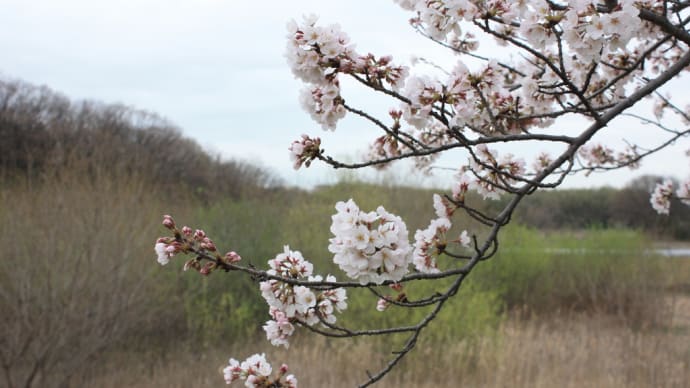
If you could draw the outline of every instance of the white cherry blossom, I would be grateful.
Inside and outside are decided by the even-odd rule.
[[[673,182],[669,179],[668,179],[656,185],[651,197],[650,202],[653,208],[657,213],[662,214],[669,214],[670,202],[672,196],[673,190]]]
[[[332,218],[331,232],[335,235],[330,240],[329,251],[335,254],[333,260],[350,278],[356,279],[363,284],[370,282],[379,284],[387,280],[399,280],[407,273],[410,260],[411,248],[409,244],[407,228],[402,219],[388,212],[382,207],[377,208],[376,212],[366,212],[360,211],[355,202],[351,199],[346,202],[337,202],[336,207],[337,213]]]

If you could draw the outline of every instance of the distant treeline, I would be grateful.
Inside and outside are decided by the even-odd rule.
[[[66,168],[83,170],[87,173],[101,173],[105,170],[113,174],[140,174],[158,187],[174,190],[185,186],[203,197],[211,197],[215,194],[234,197],[279,185],[279,180],[264,169],[248,163],[212,156],[193,140],[183,137],[177,127],[158,115],[119,104],[108,104],[92,101],[73,101],[45,86],[38,87],[23,81],[0,79],[0,176],[4,179],[22,178],[34,180]]]
[[[651,176],[642,176],[630,182],[622,189],[609,188],[556,190],[536,192],[519,205],[514,215],[514,220],[519,223],[540,229],[581,229],[594,227],[609,228],[628,228],[644,230],[666,239],[690,239],[690,208],[674,199],[671,205],[671,214],[663,217],[654,211],[649,203],[650,194],[655,184],[661,181],[663,177]]]

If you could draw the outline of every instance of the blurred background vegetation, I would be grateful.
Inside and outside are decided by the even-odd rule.
[[[152,245],[165,231],[160,224],[162,214],[172,214],[179,223],[206,230],[222,251],[236,250],[247,262],[261,268],[287,244],[313,262],[317,273],[342,276],[326,248],[334,202],[353,198],[362,209],[372,210],[380,204],[405,219],[411,232],[424,227],[433,214],[430,189],[399,186],[392,182],[367,183],[353,179],[307,191],[284,186],[271,172],[242,161],[227,160],[211,155],[164,118],[129,107],[88,101],[73,102],[55,91],[14,80],[0,80],[0,245],[5,260],[0,269],[0,351],[4,383],[9,387],[90,385],[111,370],[104,366],[126,356],[148,371],[179,354],[201,356],[212,349],[240,349],[263,340],[262,323],[269,318],[257,284],[248,277],[222,273],[206,277],[182,272],[180,260],[162,268],[156,263]],[[501,249],[495,258],[477,268],[459,294],[433,323],[424,341],[434,346],[456,342],[479,343],[496,336],[509,319],[577,313],[608,317],[631,330],[662,326],[673,310],[666,297],[670,290],[690,290],[689,267],[676,261],[653,256],[648,251],[658,239],[690,240],[690,208],[675,203],[670,217],[658,217],[648,204],[649,191],[660,177],[643,176],[621,189],[538,191],[519,207],[511,225],[500,235]],[[359,329],[412,323],[426,312],[422,309],[402,311],[394,307],[382,314],[375,310],[376,300],[367,289],[349,292],[349,308],[339,321]],[[406,292],[414,298],[442,289],[444,282],[422,282],[408,286]],[[467,201],[490,210],[502,204],[471,198]],[[457,227],[479,230],[475,224],[458,222]],[[466,359],[470,367],[482,361]]]

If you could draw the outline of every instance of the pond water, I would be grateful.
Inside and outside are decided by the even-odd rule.
[[[659,248],[652,251],[655,253],[663,256],[670,257],[686,257],[690,258],[690,248]]]
[[[647,255],[658,255],[671,258],[690,258],[690,247],[677,247],[673,248],[654,248],[643,251]],[[561,254],[590,254],[594,252],[601,254],[604,253],[608,253],[617,255],[638,253],[637,251],[615,250],[598,250],[600,251],[584,248],[579,249],[563,248],[554,248],[550,249],[546,249],[547,252]]]

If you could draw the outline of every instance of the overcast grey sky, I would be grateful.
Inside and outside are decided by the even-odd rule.
[[[287,20],[311,13],[318,14],[323,23],[338,22],[357,45],[358,51],[394,55],[398,62],[408,62],[411,55],[421,53],[442,62],[441,52],[412,31],[407,22],[410,16],[389,0],[273,0],[257,2],[233,0],[0,0],[0,53],[0,74],[38,84],[44,84],[73,98],[85,98],[122,103],[158,113],[180,126],[185,134],[196,139],[205,147],[229,157],[243,158],[271,168],[284,177],[286,183],[308,186],[333,180],[336,175],[324,166],[292,172],[287,151],[288,144],[302,133],[321,136],[328,153],[355,158],[373,136],[363,122],[348,118],[336,133],[326,133],[300,109],[297,98],[301,84],[294,80],[283,57]],[[568,186],[622,185],[634,176],[651,172],[683,178],[690,173],[683,151],[689,147],[687,140],[672,152],[652,160],[641,170],[570,179]],[[354,90],[347,100],[372,109],[388,109],[385,101]],[[627,131],[609,134],[611,141],[621,141]]]

